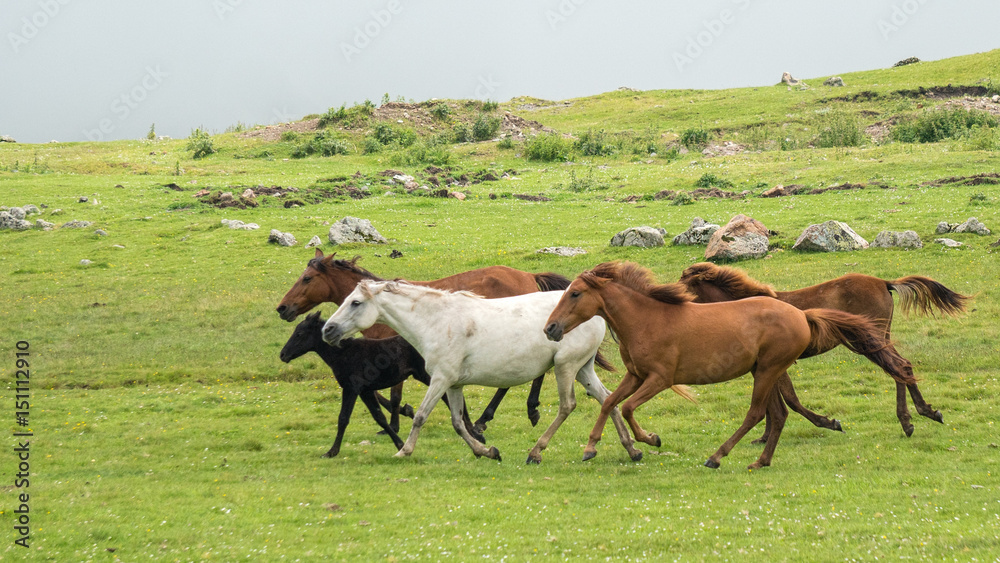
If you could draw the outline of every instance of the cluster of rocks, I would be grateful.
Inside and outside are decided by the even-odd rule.
[[[33,223],[27,218],[33,215],[41,215],[41,209],[37,206],[32,204],[28,204],[21,207],[0,207],[0,230],[28,230],[33,228],[48,231],[52,230],[56,224],[37,217]],[[90,226],[90,222],[73,221],[63,226],[72,228],[77,226],[81,227]],[[57,209],[51,212],[50,215],[62,214],[62,211]]]
[[[467,197],[465,193],[457,191],[451,191],[446,188],[433,189],[425,185],[418,184],[413,176],[402,174],[395,174],[391,176],[391,182],[402,187],[408,194],[415,195],[421,195],[448,198],[453,198],[462,201]],[[432,175],[431,179],[435,186],[440,185],[436,177]],[[390,191],[383,194],[387,196],[395,195]],[[498,178],[491,177],[492,181]]]
[[[613,236],[610,242],[610,246],[632,246],[644,248],[663,246],[665,242],[666,231],[661,228],[645,226],[627,228]]]
[[[227,226],[231,229],[238,230],[256,230],[260,228],[259,224],[253,223],[245,223],[239,220],[222,219],[221,222],[222,224]]]
[[[983,236],[990,235],[991,231],[975,217],[970,217],[965,222],[959,223],[940,222],[936,228],[936,234],[959,233],[971,233]]]
[[[559,256],[568,257],[584,254],[587,252],[582,248],[576,247],[559,246],[557,247],[547,247],[537,250],[536,253],[545,254],[551,254]]]
[[[331,244],[335,245],[355,243],[385,244],[389,241],[377,231],[369,220],[347,216],[329,226],[328,239]],[[284,246],[294,246],[299,243],[293,234],[275,229],[271,229],[268,236],[268,242]],[[221,223],[232,229],[249,231],[261,228],[255,223],[245,223],[239,220],[222,219]],[[309,248],[317,247],[323,244],[321,238],[315,234],[304,247]]]
[[[674,237],[672,241],[672,245],[707,245],[711,237],[720,227],[720,225],[708,223],[699,217],[695,217],[687,230]]]

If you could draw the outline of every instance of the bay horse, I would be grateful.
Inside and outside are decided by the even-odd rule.
[[[889,347],[881,328],[867,318],[829,309],[800,310],[776,299],[758,298],[707,304],[692,303],[693,296],[680,284],[655,285],[650,271],[634,263],[611,261],[581,274],[572,282],[543,326],[545,334],[554,342],[570,336],[575,328],[597,316],[604,318],[620,341],[620,352],[627,371],[619,386],[603,404],[584,453],[584,460],[593,458],[610,410],[627,398],[621,410],[638,441],[658,445],[660,438],[643,430],[633,416],[635,409],[666,388],[678,385],[700,385],[727,381],[752,372],[754,379],[750,408],[741,426],[704,464],[715,469],[740,439],[766,416],[773,425],[763,452],[750,468],[769,466],[788,413],[773,385],[805,351],[838,343],[872,360],[896,380],[913,383],[908,362]]]
[[[276,310],[282,319],[290,322],[323,302],[341,304],[346,296],[363,280],[383,281],[379,277],[357,265],[360,255],[348,260],[335,259],[336,252],[326,256],[317,248],[314,256],[298,279],[282,299]],[[490,266],[431,281],[414,281],[409,283],[438,289],[471,291],[487,298],[507,297],[540,291],[564,290],[569,284],[569,279],[552,272],[535,274],[503,266]],[[398,432],[400,414],[413,417],[413,408],[406,404],[401,410],[402,387],[402,383],[392,388],[389,401],[379,395],[379,400],[391,413],[390,425]],[[508,390],[501,387],[496,393],[483,413],[475,423],[476,431],[482,434]],[[537,408],[540,404],[539,398],[543,377],[539,376],[534,382],[527,401],[528,417],[534,427],[540,418]],[[396,335],[392,329],[382,324],[377,324],[361,332],[367,338],[381,339]],[[604,369],[611,367],[601,355],[597,364]]]
[[[495,446],[488,448],[469,434],[461,422],[464,408],[463,388],[466,384],[506,388],[525,383],[554,368],[559,396],[559,408],[556,418],[538,440],[528,456],[528,463],[541,463],[541,454],[559,427],[576,406],[573,379],[579,381],[590,395],[603,403],[610,394],[593,371],[596,357],[605,334],[605,323],[600,318],[581,324],[580,330],[561,343],[547,341],[537,329],[561,297],[562,292],[536,292],[514,297],[487,299],[466,291],[452,292],[402,282],[365,280],[345,299],[344,304],[326,321],[322,336],[330,345],[339,342],[343,337],[381,322],[390,326],[415,347],[425,359],[431,383],[414,417],[410,434],[396,457],[412,455],[420,431],[436,403],[446,393],[450,401],[452,424],[477,456],[500,460],[500,452]],[[641,458],[617,409],[611,415],[623,445],[633,459]]]
[[[921,276],[909,276],[890,281],[871,276],[853,273],[809,287],[791,291],[778,291],[753,279],[740,269],[707,263],[697,263],[684,270],[679,281],[703,303],[735,300],[755,296],[766,296],[788,303],[800,309],[827,308],[870,317],[883,331],[885,340],[890,341],[894,305],[892,292],[898,293],[903,314],[913,311],[923,314],[931,314],[935,308],[947,315],[956,315],[964,311],[969,297],[956,293],[935,280]],[[917,385],[913,383],[905,385],[896,381],[897,417],[907,438],[914,430],[907,404],[906,393],[908,389],[916,410],[921,415],[943,424],[943,415],[925,401]],[[841,430],[840,423],[834,419],[832,427],[828,418],[819,415],[801,405],[788,378],[783,378],[777,383],[782,396],[791,409],[801,414],[817,426]],[[809,355],[823,354],[837,345],[832,342],[829,348],[811,350]]]
[[[429,386],[430,378],[425,369],[424,360],[415,349],[400,336],[383,339],[343,339],[338,347],[329,346],[322,338],[322,328],[325,322],[318,311],[309,315],[295,327],[293,333],[280,352],[281,361],[287,363],[309,352],[316,352],[331,369],[338,384],[343,389],[335,442],[322,457],[336,457],[339,453],[342,441],[357,399],[360,397],[375,421],[392,440],[397,450],[404,444],[395,431],[388,423],[375,396],[376,390],[389,388],[411,377]],[[467,415],[464,420],[467,429],[475,435]]]

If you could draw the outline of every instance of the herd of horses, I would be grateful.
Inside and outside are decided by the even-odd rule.
[[[660,437],[640,427],[633,414],[638,407],[666,388],[692,401],[689,386],[723,382],[751,373],[754,379],[749,411],[737,430],[704,464],[714,468],[759,421],[765,420],[764,450],[751,468],[769,466],[790,408],[819,427],[842,431],[841,422],[808,410],[799,400],[786,370],[797,360],[821,354],[841,345],[879,365],[896,383],[897,417],[907,437],[914,431],[907,403],[907,391],[918,414],[943,423],[942,415],[922,398],[910,362],[899,354],[890,341],[895,293],[904,312],[959,314],[970,299],[925,276],[910,276],[891,281],[855,273],[796,291],[777,292],[735,268],[700,262],[686,269],[677,283],[658,284],[649,270],[631,262],[605,262],[571,280],[554,273],[533,274],[504,266],[491,266],[432,281],[385,280],[357,265],[359,256],[346,261],[318,250],[276,310],[289,323],[324,302],[338,303],[339,309],[326,321],[316,311],[301,321],[280,353],[286,363],[312,350],[330,366],[343,391],[336,440],[325,456],[336,456],[358,397],[404,457],[412,453],[421,429],[438,400],[446,400],[454,428],[476,455],[500,460],[498,448],[486,446],[483,434],[509,387],[533,382],[527,405],[532,426],[539,421],[539,394],[546,371],[554,370],[559,396],[558,414],[529,453],[527,463],[540,463],[542,451],[575,407],[574,379],[602,405],[584,453],[584,461],[593,457],[609,416],[631,460],[642,459],[635,441],[659,447]],[[627,371],[614,392],[607,390],[594,369],[616,370],[599,350],[609,326]],[[462,389],[467,384],[499,389],[479,420],[470,420]],[[403,382],[411,376],[429,387],[418,409],[401,404]],[[400,414],[414,418],[405,442],[398,435]],[[389,400],[378,392],[390,388]],[[360,330],[364,338],[347,338]]]

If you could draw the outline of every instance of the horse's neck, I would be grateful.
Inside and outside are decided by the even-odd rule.
[[[369,279],[357,273],[348,271],[340,271],[340,275],[348,279],[347,284],[338,283],[333,278],[333,273],[329,276],[327,283],[329,290],[329,297],[328,301],[338,304],[342,304],[345,299],[354,289],[361,280]],[[347,289],[341,289],[346,285]]]
[[[609,283],[604,286],[602,293],[604,305],[604,313],[603,317],[622,342],[629,341],[641,334],[649,331],[648,315],[652,313],[655,305],[671,308],[678,306],[662,303],[640,293],[615,283]]]
[[[348,339],[344,339],[341,343],[341,348],[336,348],[326,343],[320,338],[312,349],[316,353],[320,356],[333,372],[335,377],[339,382],[342,371],[345,364],[346,355],[350,353],[351,348],[351,344]]]
[[[446,297],[401,294],[382,291],[376,297],[379,313],[379,320],[393,329],[422,354],[431,346],[430,338],[433,334],[442,334],[453,317],[449,312],[448,301]]]

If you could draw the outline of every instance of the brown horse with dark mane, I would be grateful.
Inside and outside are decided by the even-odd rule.
[[[772,428],[762,455],[749,468],[769,466],[788,413],[774,387],[780,377],[787,375],[787,368],[808,351],[841,344],[881,366],[894,380],[913,384],[909,363],[890,347],[881,328],[865,317],[828,309],[800,310],[777,299],[759,298],[708,304],[695,303],[683,284],[655,285],[650,271],[632,263],[611,262],[599,265],[574,279],[548,319],[544,332],[555,341],[596,314],[604,318],[618,337],[620,350],[627,372],[617,389],[605,400],[584,452],[584,460],[593,458],[607,419],[613,408],[627,398],[621,409],[637,440],[658,446],[660,438],[643,430],[633,416],[635,409],[664,389],[677,385],[703,385],[731,380],[750,372],[755,378],[750,407],[742,425],[704,464],[715,469],[721,460],[749,430],[767,416]]]
[[[771,297],[790,304],[800,309],[827,308],[870,317],[884,331],[884,338],[889,342],[894,308],[892,292],[898,293],[902,312],[916,311],[922,314],[931,314],[935,307],[944,314],[955,315],[964,311],[969,297],[954,292],[935,280],[921,276],[909,276],[890,281],[861,274],[848,274],[832,280],[798,290],[781,292],[750,278],[743,270],[707,263],[699,263],[686,268],[679,281],[703,303],[728,301],[757,296]],[[905,385],[896,382],[897,416],[907,437],[914,432],[905,394],[908,388],[918,414],[943,423],[943,415],[924,400],[915,383]],[[801,405],[788,379],[783,378],[776,384],[788,406],[818,426],[840,430],[840,424],[813,412]],[[822,354],[836,346],[806,351],[809,356]]]
[[[350,260],[335,259],[336,252],[326,257],[318,247],[314,256],[296,282],[283,298],[276,309],[281,318],[290,322],[300,315],[325,302],[340,304],[355,288],[359,281],[366,279],[382,280],[374,274],[357,265],[360,255]],[[490,266],[431,281],[410,281],[409,283],[445,290],[465,290],[490,298],[510,297],[540,291],[564,290],[569,284],[569,279],[554,273],[530,273],[503,266]],[[402,383],[391,389],[389,402],[379,394],[379,400],[391,413],[391,427],[398,432]],[[496,409],[508,390],[500,388],[475,424],[476,431],[482,432],[493,417]],[[527,405],[529,419],[534,426],[539,420],[539,395],[543,377],[539,377],[533,382]],[[397,333],[386,325],[377,324],[361,332],[366,338],[378,339],[392,337]],[[603,369],[613,369],[599,353],[597,362]],[[413,408],[407,404],[401,412],[406,416],[413,417]]]

